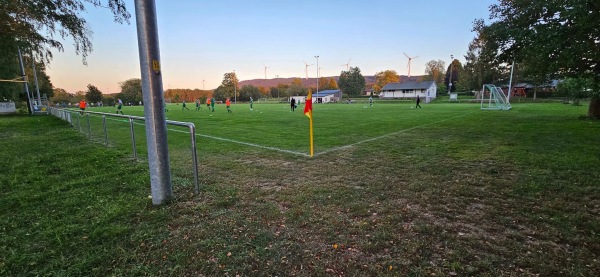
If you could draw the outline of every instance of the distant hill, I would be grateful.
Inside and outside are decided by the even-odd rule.
[[[268,88],[271,87],[275,87],[279,84],[284,84],[291,85],[294,79],[299,79],[297,78],[275,78],[273,79],[260,79],[244,80],[239,82],[239,86],[250,85],[258,87],[264,87]],[[304,87],[316,87],[317,78],[300,78]],[[411,76],[410,79],[406,76],[400,76],[402,82],[415,81],[419,80],[422,76]],[[365,76],[366,86],[371,87],[375,82],[375,76]],[[333,78],[337,82],[340,76],[323,77],[329,79]]]

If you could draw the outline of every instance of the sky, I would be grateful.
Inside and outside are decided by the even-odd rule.
[[[475,35],[471,32],[473,20],[480,18],[488,20],[489,6],[498,2],[491,0],[431,0],[427,1],[385,0],[230,0],[210,1],[188,0],[156,0],[158,31],[163,83],[163,88],[213,89],[219,86],[225,73],[235,71],[239,80],[260,79],[265,78],[265,65],[267,78],[306,77],[305,62],[313,65],[308,67],[308,77],[317,77],[317,60],[321,77],[338,76],[348,62],[351,67],[359,67],[363,75],[373,75],[384,70],[394,70],[401,75],[408,75],[408,59],[404,53],[413,58],[411,64],[411,75],[423,75],[426,62],[433,60],[443,60],[448,66],[451,55],[463,62],[469,44]],[[87,58],[87,65],[83,64],[82,57],[75,53],[72,39],[64,40],[64,53],[53,49],[54,57],[47,71],[54,86],[72,92],[85,91],[88,84],[96,86],[104,93],[120,92],[120,83],[132,78],[141,78],[134,5],[133,0],[124,0],[132,16],[130,24],[116,24],[109,9],[88,7],[82,15],[92,31],[93,50]]]

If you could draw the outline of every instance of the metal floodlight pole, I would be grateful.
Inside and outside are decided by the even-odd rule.
[[[27,95],[29,112],[31,115],[33,111],[33,107],[32,107],[30,94],[28,86],[27,79],[25,72],[23,60],[20,48],[18,48],[18,53],[21,71],[22,73],[23,82],[25,90]]]
[[[172,198],[172,189],[167,138],[167,134],[163,89],[161,70],[157,22],[156,15],[156,8],[154,0],[135,0],[136,20],[142,82],[143,100],[145,105],[144,109],[146,125],[146,136],[148,151],[148,159],[150,171],[152,204],[156,205],[164,204]]]
[[[33,51],[31,54],[32,63],[32,67],[34,76],[35,85],[37,94],[37,101],[38,105],[42,105],[40,93],[39,89],[39,85],[37,76],[37,72],[35,62],[35,60],[33,56]]]
[[[235,70],[233,70],[233,81],[232,79],[234,86],[234,104],[238,103],[237,102],[237,84],[235,80],[236,80],[236,77]]]
[[[319,87],[319,57],[318,55],[314,57],[317,59],[317,87],[316,91],[318,95]]]
[[[453,55],[451,55],[450,69],[449,80],[448,91],[448,95],[450,95],[452,91],[451,92],[452,88],[452,81],[453,65],[452,67],[453,61]]]
[[[511,72],[510,76],[508,92],[507,101],[508,102],[510,101],[510,97],[512,88],[512,84],[514,68],[515,64],[514,60],[513,60],[511,68]]]

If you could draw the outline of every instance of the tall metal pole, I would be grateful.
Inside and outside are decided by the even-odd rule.
[[[234,76],[233,74],[233,79],[232,81],[234,85],[234,104],[238,103],[237,102],[237,85],[236,81],[237,77],[236,78],[235,70],[233,70]]]
[[[26,76],[24,66],[22,55],[19,47],[18,49],[18,53],[19,59],[22,75],[23,81],[26,81],[23,83],[27,95],[27,99],[29,111],[30,115],[31,113],[32,115],[33,109],[31,102],[31,99]]]
[[[448,94],[452,93],[451,92],[452,84],[452,79],[453,75],[452,77],[453,65],[452,67],[453,61],[453,55],[451,55],[450,72],[449,77]]]
[[[508,91],[507,102],[510,102],[510,97],[512,88],[512,84],[514,68],[515,64],[514,60],[513,60],[511,68],[511,72],[510,76],[509,85]]]
[[[41,100],[37,75],[36,65],[35,64],[35,60],[33,57],[33,53],[31,53],[32,65],[33,72],[34,76],[35,85],[37,94],[37,103],[38,105],[42,105]]]
[[[155,205],[160,205],[165,203],[172,198],[172,190],[168,149],[166,121],[164,107],[164,100],[159,48],[158,31],[156,15],[156,8],[154,0],[135,0],[136,20],[137,25],[138,41],[142,82],[143,100],[145,104],[146,137],[148,150],[148,157],[150,173],[152,203]]]
[[[318,95],[319,87],[319,57],[318,55],[314,57],[317,59],[317,87],[316,91]]]

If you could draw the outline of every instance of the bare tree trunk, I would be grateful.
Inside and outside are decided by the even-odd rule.
[[[590,101],[588,112],[588,117],[599,119],[600,119],[600,97],[592,97]]]

